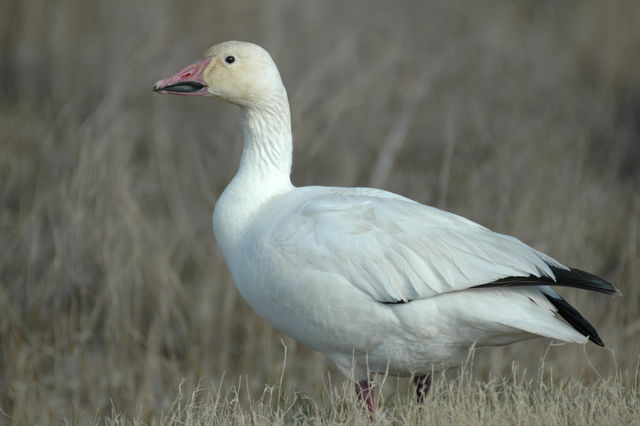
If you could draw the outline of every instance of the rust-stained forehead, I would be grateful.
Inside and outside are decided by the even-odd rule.
[[[213,46],[206,50],[203,55],[204,58],[212,58],[216,56],[233,52],[236,54],[241,54],[248,51],[264,51],[261,47],[255,44],[247,42],[235,41],[228,41]]]
[[[218,44],[205,51],[203,60],[209,62],[203,72],[203,78],[210,93],[219,99],[245,106],[256,104],[285,91],[277,68],[268,52],[258,45],[245,42],[231,41]],[[228,61],[224,60],[229,56],[234,56],[236,60]]]

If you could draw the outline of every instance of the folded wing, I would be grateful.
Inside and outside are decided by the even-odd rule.
[[[484,227],[459,216],[383,191],[366,188],[339,189],[318,187],[309,187],[308,191],[298,193],[297,198],[271,227],[268,240],[277,246],[277,251],[293,266],[340,274],[356,287],[376,300],[385,303],[404,302],[479,286],[542,285],[566,285],[610,293],[616,292],[611,284],[592,275],[584,275],[582,280],[573,272],[586,273],[567,268],[552,258],[530,247],[513,237],[493,232]],[[556,282],[557,275],[564,278],[564,283]]]

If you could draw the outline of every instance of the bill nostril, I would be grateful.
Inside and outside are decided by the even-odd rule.
[[[184,79],[189,77],[193,75],[192,74],[191,72],[189,72],[182,74],[180,77],[180,79]]]

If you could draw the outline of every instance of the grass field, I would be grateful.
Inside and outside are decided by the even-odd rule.
[[[620,299],[566,289],[561,293],[595,325],[609,348],[573,345],[551,346],[544,339],[478,352],[466,373],[450,372],[438,382],[425,410],[411,403],[407,380],[386,379],[383,422],[445,424],[629,424],[638,422],[640,338],[640,4],[632,0],[450,2],[446,1],[310,0],[248,1],[6,0],[0,18],[0,404],[0,424],[105,423],[350,423],[367,421],[354,404],[351,388],[323,357],[273,330],[250,310],[234,288],[212,235],[210,215],[216,200],[235,170],[242,146],[238,110],[204,99],[155,96],[151,91],[152,83],[194,61],[210,45],[230,38],[256,42],[269,49],[279,66],[291,100],[295,149],[293,180],[296,185],[378,186],[457,213],[498,231],[513,235],[565,263],[606,277],[625,293]]]
[[[437,380],[425,405],[418,405],[413,398],[413,387],[406,381],[385,379],[387,393],[374,419],[377,424],[466,425],[548,425],[571,424],[626,425],[638,424],[639,408],[639,395],[638,382],[634,385],[619,377],[601,378],[587,386],[574,380],[559,379],[550,375],[532,380],[525,380],[515,367],[509,376],[476,380],[469,371],[456,376]],[[99,421],[114,425],[135,421],[139,423],[199,425],[214,424],[330,424],[335,425],[370,424],[368,416],[356,401],[351,386],[334,386],[328,378],[320,397],[315,398],[300,392],[281,393],[279,386],[268,386],[253,398],[243,402],[244,379],[240,379],[234,386],[224,391],[198,386],[189,393],[180,392],[169,409],[156,418],[148,419],[143,418],[127,419],[119,415],[115,409]]]

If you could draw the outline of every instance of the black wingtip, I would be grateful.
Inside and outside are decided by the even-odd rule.
[[[543,293],[545,296],[557,310],[559,315],[579,332],[589,338],[594,343],[604,348],[604,343],[594,327],[571,305],[559,296],[553,296]]]
[[[623,293],[606,280],[590,273],[574,268],[566,269],[549,264],[547,264],[555,276],[555,279],[547,276],[537,276],[531,275],[527,277],[512,276],[499,279],[490,283],[474,286],[474,288],[493,287],[539,286],[544,285],[551,286],[570,287],[592,291],[614,296],[619,296]]]
[[[568,286],[585,289],[610,295],[622,295],[622,293],[610,282],[602,278],[587,272],[575,268],[565,269],[550,265],[549,266],[555,276],[557,284]]]

